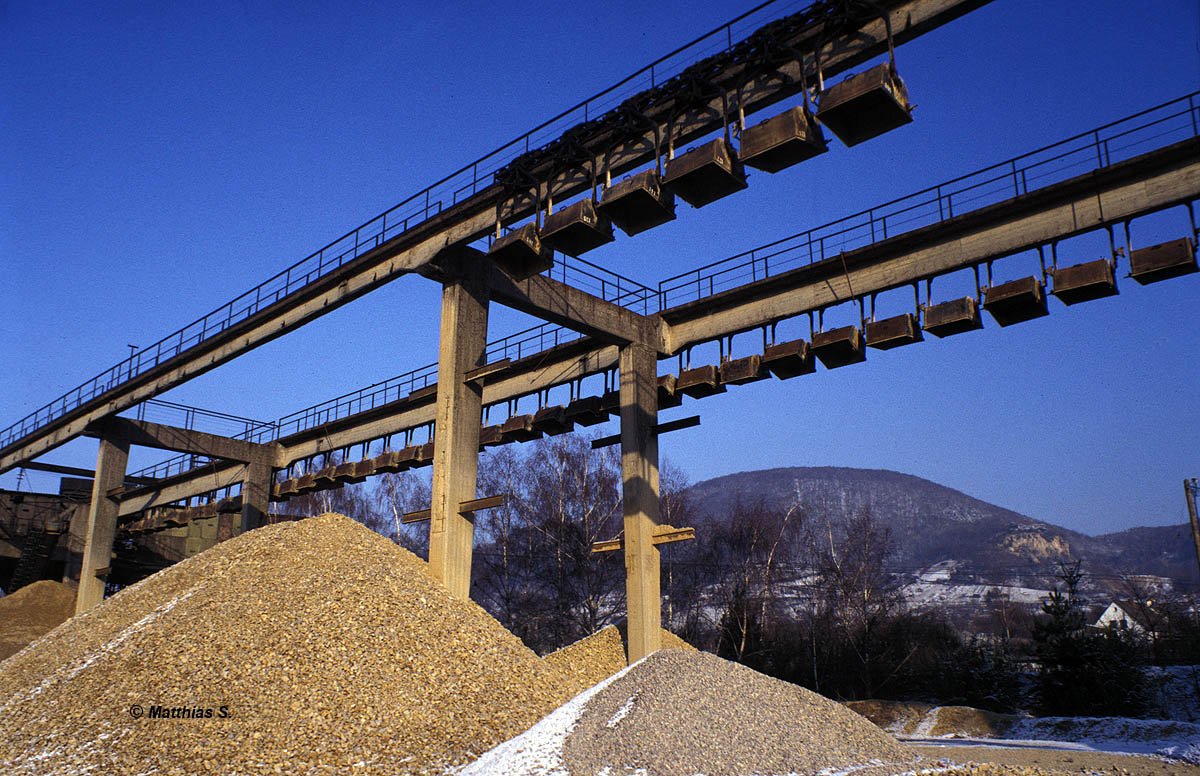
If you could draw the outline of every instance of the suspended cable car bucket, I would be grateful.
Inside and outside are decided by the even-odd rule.
[[[1053,269],[1049,271],[1053,281],[1051,293],[1066,305],[1117,295],[1118,291],[1115,281],[1113,266],[1107,259],[1101,259],[1064,268]]]
[[[859,328],[854,326],[846,326],[824,332],[819,332],[813,335],[812,350],[817,359],[828,369],[832,369],[865,361],[866,357],[864,338]]]
[[[724,138],[718,138],[667,161],[665,166],[663,184],[691,206],[698,208],[747,188],[744,170],[735,153]]]
[[[912,121],[910,105],[905,84],[893,67],[887,62],[858,74],[852,75],[829,88],[820,95],[817,117],[821,124],[828,127],[848,148]]]
[[[983,307],[1001,327],[1003,327],[1049,315],[1042,280],[1031,276],[1025,278],[989,287],[986,292]]]
[[[540,408],[533,416],[533,425],[534,429],[548,436],[554,436],[573,431],[575,425],[567,417],[565,408],[562,404]]]
[[[514,415],[501,425],[502,438],[507,442],[525,442],[535,440],[542,437],[542,433],[533,427],[533,415],[526,414],[522,415]]]
[[[597,207],[598,213],[607,218],[628,235],[632,236],[675,219],[675,204],[674,195],[662,187],[658,174],[655,170],[646,170],[606,188]]]
[[[550,269],[553,265],[553,251],[542,244],[538,228],[534,223],[528,223],[497,238],[489,250],[488,255],[503,271],[515,280],[522,280]]]
[[[1149,247],[1135,250],[1130,253],[1130,276],[1139,283],[1143,285],[1197,272],[1198,268],[1193,244],[1190,238],[1186,237]]]
[[[721,382],[726,385],[742,385],[764,379],[770,375],[762,369],[762,357],[756,354],[737,359],[728,361],[721,365],[720,372]]]
[[[778,379],[788,379],[798,376],[815,372],[815,365],[811,351],[807,342],[802,339],[766,346],[762,360],[762,366]]]
[[[667,409],[682,406],[682,396],[677,390],[677,382],[676,377],[672,374],[660,375],[657,380],[658,409]]]
[[[916,314],[909,313],[874,321],[867,322],[865,328],[865,342],[867,346],[881,350],[886,350],[923,341],[923,336]]]
[[[566,416],[571,422],[583,426],[591,426],[606,422],[609,418],[609,413],[604,410],[599,396],[586,396],[571,401],[566,407]]]
[[[610,219],[597,213],[595,200],[588,198],[576,202],[546,217],[541,233],[541,238],[544,245],[568,255],[577,256],[614,240],[612,224]]]
[[[744,129],[740,137],[739,157],[743,164],[770,173],[774,173],[825,152],[827,148],[819,127],[811,115],[799,105],[780,114]]]
[[[725,388],[720,382],[718,368],[714,365],[708,365],[684,371],[678,377],[676,384],[676,390],[690,397],[699,399],[725,392]]]
[[[978,304],[974,297],[963,297],[963,298],[927,306],[924,315],[924,330],[940,338],[946,337],[983,328]]]

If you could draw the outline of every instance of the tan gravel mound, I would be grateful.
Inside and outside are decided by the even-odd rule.
[[[0,599],[0,660],[7,658],[73,616],[75,605],[75,593],[69,586],[50,580],[41,580],[28,585]]]
[[[138,583],[69,622],[31,648],[7,661],[0,675],[0,773],[40,775],[77,773],[398,774],[439,773],[522,731],[570,695],[560,676],[475,604],[451,598],[414,556],[360,525],[336,514],[268,526],[225,542]]]
[[[1021,718],[1016,715],[1006,715],[964,706],[944,706],[933,709],[932,723],[923,734],[934,737],[945,736],[960,736],[974,738],[1005,738]]]
[[[894,772],[917,760],[915,752],[842,705],[793,684],[778,681],[753,670],[706,653],[662,649],[629,669],[589,698],[562,747],[562,760],[570,774],[630,773],[638,769],[657,776],[721,776],[743,774],[817,774],[825,769],[844,770],[876,763],[890,764],[881,770]]]
[[[627,644],[621,629],[614,625],[610,625],[587,637],[545,656],[543,660],[563,674],[571,685],[572,695],[582,692],[627,667]],[[662,636],[662,649],[678,649],[695,651],[694,647],[670,631],[664,630]]]
[[[865,717],[881,728],[897,735],[912,735],[930,710],[934,708],[931,704],[881,700],[864,700],[860,701],[850,701],[845,704],[848,708]]]

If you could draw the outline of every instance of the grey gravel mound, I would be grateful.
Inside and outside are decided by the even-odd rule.
[[[746,774],[812,774],[843,771],[875,763],[884,767],[854,773],[905,771],[914,766],[918,754],[859,715],[822,696],[705,653],[661,649],[609,683],[588,700],[562,747],[562,763],[572,776],[643,774],[651,776],[740,776]]]

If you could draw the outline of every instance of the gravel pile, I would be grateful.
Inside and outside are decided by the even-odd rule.
[[[73,616],[75,605],[75,591],[68,586],[52,580],[42,580],[28,585],[0,599],[0,660],[7,658]]]
[[[659,651],[571,700],[519,737],[501,745],[461,772],[460,776],[576,776],[644,774],[651,776],[743,776],[747,774],[794,774],[798,776],[850,772],[860,776],[906,772],[922,767],[915,753],[859,715],[826,698],[705,653],[668,649]]]
[[[475,604],[451,598],[416,557],[360,525],[336,514],[274,525],[236,537],[138,583],[71,621],[4,664],[0,676],[0,774],[122,773],[323,774],[438,774],[525,730],[571,694],[559,675]]]
[[[561,673],[570,686],[572,695],[580,693],[627,667],[627,645],[618,626],[608,626],[587,637],[547,655],[542,659]],[[672,632],[664,631],[662,637],[662,649],[696,650]]]

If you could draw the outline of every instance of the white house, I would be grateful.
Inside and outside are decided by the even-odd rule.
[[[1131,632],[1141,635],[1153,636],[1157,628],[1158,617],[1151,607],[1152,602],[1148,602],[1144,605],[1128,600],[1119,600],[1111,603],[1103,612],[1095,623],[1094,627],[1103,628],[1112,625],[1128,628]]]

